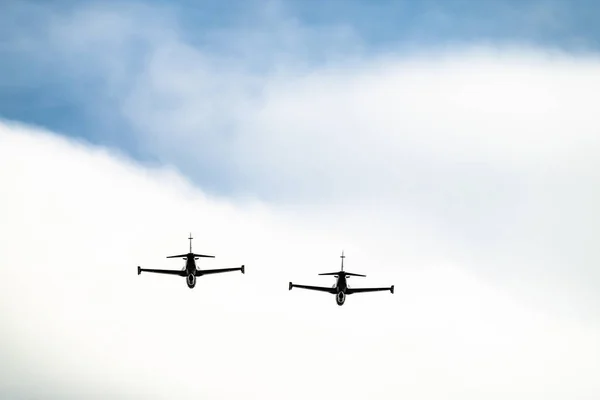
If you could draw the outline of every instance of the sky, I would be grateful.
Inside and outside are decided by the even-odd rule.
[[[330,396],[429,399],[596,399],[600,394],[600,252],[595,244],[600,232],[600,127],[596,106],[600,90],[599,5],[590,1],[292,1],[7,2],[0,5],[0,378],[0,397],[8,399],[143,398],[325,398]],[[192,291],[182,278],[135,273],[136,267],[181,269],[179,262],[164,257],[187,250],[189,231],[194,235],[194,251],[217,255],[199,264],[202,269],[246,265],[246,272],[201,277]],[[395,286],[395,292],[352,295],[341,308],[329,294],[287,289],[288,282],[330,286],[334,280],[316,274],[337,270],[342,249],[348,271],[367,274],[352,286]]]

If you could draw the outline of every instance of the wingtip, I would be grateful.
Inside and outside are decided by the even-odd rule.
[[[243,265],[242,264],[241,269],[242,274],[245,274],[245,265]]]
[[[394,294],[394,285],[392,285],[390,289],[391,293]]]
[[[141,273],[141,267],[139,266],[138,265],[137,270],[138,275],[142,274]]]
[[[289,290],[292,290],[293,285],[292,282],[289,282]]]

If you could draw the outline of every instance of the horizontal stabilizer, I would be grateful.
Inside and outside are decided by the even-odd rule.
[[[193,253],[194,257],[198,257],[211,258],[215,258],[215,256],[211,255],[205,255]]]
[[[188,254],[184,254],[180,255],[168,256],[165,258],[183,258],[188,256]]]
[[[168,258],[186,258],[190,256],[196,257],[215,258],[215,256],[210,255],[206,255],[191,253],[187,253],[189,254],[185,254],[170,256],[165,257]]]
[[[361,274],[357,274],[353,273],[345,272],[345,275],[350,276],[362,277],[366,277],[366,275]]]
[[[353,276],[362,277],[366,277],[366,275],[352,273],[343,271],[338,271],[340,272],[321,273],[317,275],[338,275]]]

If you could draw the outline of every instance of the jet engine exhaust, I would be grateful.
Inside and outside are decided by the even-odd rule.
[[[196,278],[195,275],[191,274],[190,273],[187,277],[186,282],[187,280],[187,284],[190,289],[194,287],[196,282]]]
[[[345,293],[343,292],[338,292],[336,296],[336,301],[339,306],[343,305],[345,301]]]

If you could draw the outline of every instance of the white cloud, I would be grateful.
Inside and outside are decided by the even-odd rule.
[[[237,32],[219,32],[213,46],[200,47],[182,31],[171,13],[163,15],[150,8],[94,8],[62,17],[49,27],[51,41],[33,41],[66,64],[64,73],[77,78],[88,73],[106,84],[90,101],[88,85],[79,84],[94,111],[100,104],[124,115],[134,128],[139,147],[204,184],[217,182],[234,194],[226,199],[204,194],[173,169],[143,167],[99,149],[44,135],[25,133],[30,128],[4,124],[0,148],[1,210],[0,249],[2,344],[0,358],[15,362],[0,370],[6,382],[31,382],[79,397],[66,373],[81,378],[80,389],[138,393],[146,390],[157,397],[232,396],[237,391],[268,397],[332,396],[340,380],[347,384],[348,397],[382,393],[383,397],[442,398],[595,398],[598,394],[598,261],[599,146],[596,92],[600,92],[598,57],[516,46],[485,46],[365,58],[336,51],[320,67],[306,62],[315,38],[293,23],[274,23],[274,27],[230,54],[214,50],[224,37],[234,44]],[[197,236],[197,246],[219,256],[211,265],[248,264],[248,274],[205,278],[193,292],[181,280],[134,275],[135,264],[168,266],[164,257],[183,248],[188,230]],[[337,253],[346,248],[349,268],[370,275],[364,284],[396,284],[397,294],[354,297],[341,310],[326,295],[287,291],[287,280],[329,283],[313,274],[337,268]],[[353,49],[351,32],[339,36],[345,50]],[[269,69],[256,68],[267,54]],[[227,383],[224,376],[240,380],[239,386]],[[209,347],[191,343],[212,340]],[[107,22],[113,30],[99,30]]]
[[[365,61],[353,68],[337,65],[320,69],[289,71],[281,75],[262,77],[260,90],[251,91],[252,76],[223,72],[200,52],[190,46],[172,45],[158,49],[127,101],[125,109],[132,122],[140,127],[141,140],[155,146],[168,146],[178,157],[201,151],[209,155],[215,148],[255,183],[264,185],[276,182],[288,190],[300,183],[301,190],[322,189],[323,180],[343,179],[343,189],[353,189],[347,182],[377,174],[376,190],[391,178],[403,178],[406,173],[392,168],[399,156],[410,157],[405,163],[475,163],[508,171],[524,167],[539,173],[536,167],[579,162],[582,151],[588,157],[599,144],[594,129],[594,95],[600,88],[597,70],[599,62],[596,58],[581,59],[539,51],[501,50],[488,49]],[[184,140],[190,145],[183,148],[174,144]],[[306,158],[311,160],[312,169],[307,169]]]
[[[370,228],[352,216],[353,232],[331,225],[312,211],[286,212],[258,203],[234,203],[207,196],[170,169],[148,169],[89,145],[79,144],[24,126],[4,122],[0,127],[0,184],[4,191],[0,199],[0,257],[1,389],[8,396],[80,397],[163,398],[229,398],[243,394],[265,398],[344,395],[347,399],[368,396],[417,398],[594,398],[600,393],[597,378],[599,353],[597,328],[572,319],[542,314],[502,289],[481,281],[451,260],[433,261],[431,255],[423,254],[420,264],[409,265],[397,245],[380,254],[375,240],[389,245],[395,238],[371,231],[372,241],[363,241],[360,232]],[[194,231],[196,249],[217,255],[211,266],[247,264],[247,273],[202,278],[195,289],[189,290],[181,278],[135,274],[135,266],[177,267],[176,262],[163,258],[186,247],[185,234]],[[287,290],[288,280],[310,283],[332,283],[314,274],[338,268],[336,253],[346,244],[348,269],[370,275],[359,284],[396,284],[396,294],[355,295],[340,309],[329,295]]]
[[[280,63],[278,73],[257,77],[242,71],[222,70],[222,64],[193,47],[164,46],[157,51],[136,86],[124,100],[124,111],[139,133],[139,142],[165,160],[179,163],[202,182],[219,182],[236,193],[254,195],[276,204],[323,207],[323,212],[341,216],[331,208],[342,207],[351,215],[358,206],[373,219],[372,226],[382,230],[410,219],[419,226],[418,234],[453,237],[453,250],[468,260],[475,273],[508,282],[524,295],[566,313],[583,311],[594,316],[599,304],[597,266],[600,254],[594,244],[600,214],[597,207],[600,140],[595,98],[600,89],[600,62],[596,56],[574,56],[558,51],[515,47],[481,47],[377,58],[308,69]]]

